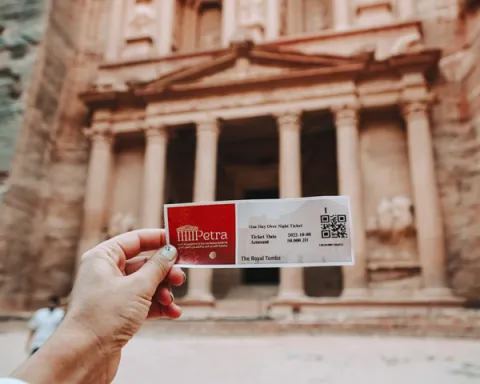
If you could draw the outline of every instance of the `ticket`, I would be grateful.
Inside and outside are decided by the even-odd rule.
[[[280,199],[225,201],[165,205],[164,210],[167,239],[167,243],[175,246],[179,252],[178,263],[185,267],[230,268],[308,266],[327,266],[352,265],[354,261],[349,197],[344,196]]]

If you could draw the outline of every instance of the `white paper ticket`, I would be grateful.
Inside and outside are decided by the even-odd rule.
[[[354,261],[349,198],[344,196],[319,197],[261,200],[249,200],[165,205],[164,211],[167,236],[167,242],[178,249],[179,255],[177,263],[185,267],[229,268],[297,266],[327,266],[352,265]]]

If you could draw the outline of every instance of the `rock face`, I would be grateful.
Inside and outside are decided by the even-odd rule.
[[[31,79],[34,72],[35,61],[38,56],[38,43],[42,36],[45,24],[46,9],[44,0],[5,0],[0,5],[0,170],[4,176],[4,182],[11,164],[16,140],[19,135],[23,115],[27,104],[32,100],[29,90],[36,81]],[[25,258],[31,254],[26,236],[31,233],[30,220],[37,205],[37,198],[32,183],[33,179],[26,178],[8,191],[6,185],[2,194],[5,204],[1,211],[2,222],[0,238],[0,289],[9,292],[23,292],[19,285],[23,286],[29,281],[25,277],[24,268],[19,268],[20,275],[12,274],[17,265],[25,264]],[[35,172],[41,171],[34,164],[39,160],[39,156],[32,153],[32,147],[43,148],[42,133],[37,138],[24,143],[25,149],[19,152],[27,152],[32,154],[24,159],[22,164],[26,172]],[[35,124],[33,129],[39,131],[43,130],[43,125]],[[25,280],[20,283],[20,278]]]
[[[103,1],[53,0],[48,13],[44,6],[48,1],[11,0],[9,6],[0,6],[0,15],[10,9],[12,20],[28,23],[28,17],[21,12],[46,20],[42,49],[37,52],[36,63],[24,98],[29,107],[25,109],[15,149],[15,157],[10,168],[10,173],[0,212],[0,297],[7,308],[23,308],[34,307],[52,293],[67,295],[71,287],[75,261],[75,251],[81,219],[82,204],[88,148],[80,130],[87,118],[87,112],[76,96],[95,73],[94,68],[97,57],[91,38],[81,39],[81,27],[88,11],[90,20],[100,13],[97,8]],[[93,28],[85,33],[96,33]],[[31,43],[27,41],[24,45],[28,48]],[[90,45],[80,46],[81,41]]]
[[[472,299],[480,297],[480,128],[480,95],[478,91],[480,84],[480,68],[474,64],[480,59],[480,7],[473,4],[466,8],[459,8],[459,2],[452,0],[442,1],[440,6],[434,1],[423,0],[418,2],[419,12],[425,17],[423,21],[426,43],[431,46],[441,47],[444,52],[434,90],[438,98],[432,114],[437,166],[437,179],[439,184],[447,242],[448,271],[452,288],[456,294]]]

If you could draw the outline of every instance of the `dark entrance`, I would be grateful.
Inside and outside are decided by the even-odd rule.
[[[242,270],[242,283],[245,285],[279,285],[279,268],[250,268]],[[279,197],[279,192],[277,188],[275,189],[263,189],[249,190],[245,191],[244,195],[244,199],[271,199]]]

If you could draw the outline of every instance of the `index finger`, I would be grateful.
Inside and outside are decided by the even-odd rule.
[[[96,248],[106,248],[110,250],[114,250],[120,248],[127,260],[136,256],[142,252],[159,249],[166,244],[165,229],[139,229],[116,236],[100,244]]]

